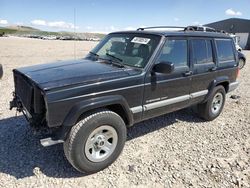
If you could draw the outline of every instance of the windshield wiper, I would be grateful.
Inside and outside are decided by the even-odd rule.
[[[113,58],[114,59],[118,60],[119,61],[114,61],[110,60],[112,64],[114,64],[121,67],[125,67],[123,63],[122,62],[123,60],[115,56],[108,53],[106,53],[106,55]]]
[[[115,56],[108,53],[106,53],[106,55],[111,57],[119,61],[120,62],[124,61],[123,60]]]
[[[92,56],[93,55],[97,57],[99,57],[99,55],[91,51],[89,52]]]
[[[92,56],[93,54],[96,58],[97,56],[97,59],[101,59],[107,61],[111,64],[113,64],[120,67],[124,67],[123,63],[121,63],[122,61],[122,59],[116,57],[110,54],[106,53],[106,55],[111,57],[119,61],[113,61],[110,59],[106,59],[101,57],[97,54],[91,51],[89,52]]]

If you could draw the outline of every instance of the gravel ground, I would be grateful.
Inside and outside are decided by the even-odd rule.
[[[5,73],[3,78],[0,82],[1,95],[0,100],[0,187],[109,187],[211,187],[250,187],[250,83],[249,78],[250,66],[249,62],[240,73],[240,87],[228,95],[225,107],[220,117],[211,122],[205,122],[194,115],[190,109],[182,110],[143,122],[129,129],[127,141],[123,152],[116,162],[108,168],[96,174],[85,176],[74,170],[65,159],[61,145],[44,148],[38,143],[41,136],[33,133],[22,115],[8,110],[8,103],[11,99],[11,93],[13,89],[13,81],[11,72],[13,68],[59,60],[69,59],[81,57],[97,43],[91,42],[82,42],[62,41],[45,41],[41,40],[16,38],[0,38],[0,62],[4,67]],[[239,99],[230,98],[232,94],[239,95]],[[245,51],[244,53],[250,58],[250,51]],[[74,55],[74,46],[77,51]]]

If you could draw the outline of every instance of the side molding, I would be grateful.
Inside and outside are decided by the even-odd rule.
[[[137,106],[129,109],[131,110],[133,114],[139,113],[143,111],[143,106]]]
[[[205,90],[201,91],[193,93],[190,94],[191,98],[195,98],[203,96],[207,94],[208,94],[208,90]]]
[[[186,100],[190,99],[190,95],[184,95],[182,96],[181,96],[174,98],[164,100],[152,103],[145,105],[144,106],[146,110],[150,110],[153,109],[158,108],[169,105],[180,102],[182,102]]]
[[[187,95],[179,96],[174,98],[162,100],[160,101],[154,102],[141,106],[132,107],[130,110],[131,110],[133,114],[148,110],[152,110],[153,109],[158,108],[169,105],[185,101],[190,99],[199,97],[204,96],[208,94],[208,90],[204,90],[196,92],[189,94],[191,95]]]

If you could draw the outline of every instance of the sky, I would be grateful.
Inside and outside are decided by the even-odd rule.
[[[0,26],[17,25],[22,25],[31,26],[42,30],[55,31],[66,31],[87,32],[99,32],[106,33],[119,30],[132,30],[139,27],[167,25],[176,26],[198,25],[205,24],[224,19],[235,17],[239,18],[250,19],[250,0],[175,0],[0,0]]]

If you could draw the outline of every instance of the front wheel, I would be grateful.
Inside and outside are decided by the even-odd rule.
[[[94,173],[99,171],[105,168],[114,162],[120,154],[124,146],[126,139],[126,127],[124,122],[122,118],[117,114],[111,111],[103,109],[92,113],[77,123],[72,129],[67,139],[64,144],[64,151],[67,158],[74,168],[81,172],[86,173]]]
[[[213,120],[219,116],[224,106],[225,102],[226,93],[224,87],[222,86],[216,86],[212,92],[211,95],[206,103],[198,104],[198,114],[204,119],[209,121]]]

